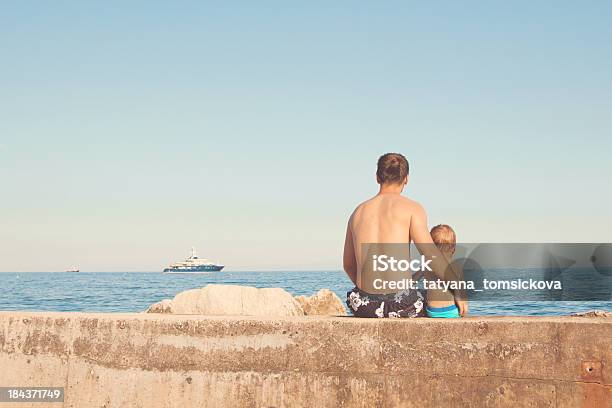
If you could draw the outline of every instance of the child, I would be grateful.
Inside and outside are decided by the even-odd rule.
[[[455,303],[455,298],[451,292],[446,292],[441,289],[427,289],[427,301],[426,312],[428,317],[437,318],[460,318],[459,311]],[[432,228],[430,232],[432,239],[438,248],[446,258],[449,263],[452,263],[452,258],[454,254],[456,245],[456,235],[453,229],[449,225],[441,224]]]

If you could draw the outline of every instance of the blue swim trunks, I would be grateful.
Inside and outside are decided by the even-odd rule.
[[[460,318],[459,311],[456,305],[451,305],[446,307],[436,308],[426,306],[426,312],[428,317],[433,318]]]

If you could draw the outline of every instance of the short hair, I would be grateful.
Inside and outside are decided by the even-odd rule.
[[[455,231],[448,225],[444,224],[440,224],[433,227],[430,232],[432,239],[438,248],[443,252],[447,252],[454,253],[456,246],[456,236]]]
[[[399,184],[409,175],[409,165],[407,159],[402,154],[396,153],[386,153],[378,159],[376,175],[379,183],[382,184]]]

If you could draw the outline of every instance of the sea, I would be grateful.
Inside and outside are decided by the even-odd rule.
[[[333,291],[344,301],[348,290],[353,286],[343,271],[271,271],[245,272],[223,271],[214,273],[196,274],[164,274],[157,272],[26,272],[18,273],[12,272],[0,273],[0,310],[106,312],[140,312],[146,310],[148,306],[163,299],[172,298],[181,291],[203,287],[209,284],[247,285],[260,288],[271,287],[282,287],[294,295],[312,295],[324,287]],[[470,301],[470,315],[514,316],[537,315],[543,316],[564,315],[597,309],[601,310],[612,311],[612,301],[490,301]]]

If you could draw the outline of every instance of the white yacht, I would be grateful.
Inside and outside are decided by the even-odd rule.
[[[190,256],[183,261],[174,263],[163,269],[163,273],[185,273],[208,272],[217,272],[222,270],[225,266],[213,262],[207,259],[198,257],[194,247],[192,247]]]

